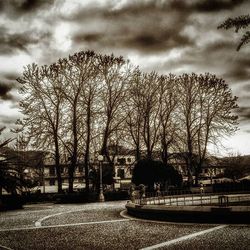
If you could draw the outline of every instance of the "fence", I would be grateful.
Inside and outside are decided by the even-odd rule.
[[[136,204],[143,205],[155,205],[178,206],[203,206],[207,205],[224,206],[233,205],[246,204],[250,204],[250,194],[242,193],[244,194],[222,194],[218,193],[218,194],[213,193],[207,194],[202,193],[198,194],[173,195],[169,195],[169,193],[162,192],[157,195],[154,193],[146,193],[140,197],[140,193],[136,193],[134,197],[132,197],[132,201]]]

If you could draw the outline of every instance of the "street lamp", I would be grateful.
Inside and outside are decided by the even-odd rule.
[[[103,192],[103,188],[102,177],[102,164],[104,160],[104,156],[102,155],[98,155],[99,166],[100,176],[100,187],[99,200],[100,202],[104,202],[105,200]]]
[[[29,170],[28,169],[24,169],[23,174],[24,172],[24,174],[26,177],[29,172]]]
[[[29,170],[28,169],[24,169],[21,177],[23,181],[27,181],[28,177]],[[22,184],[21,191],[23,194],[23,188],[24,184]],[[27,192],[27,187],[25,191]]]

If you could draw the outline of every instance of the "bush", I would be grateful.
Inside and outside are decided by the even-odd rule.
[[[17,209],[21,209],[23,206],[24,202],[23,198],[19,195],[2,195],[0,198],[0,211],[9,210]]]
[[[248,180],[243,180],[240,182],[233,182],[217,183],[213,185],[213,188],[214,192],[233,192],[246,191],[250,191],[250,181]]]
[[[123,200],[131,199],[130,198],[128,192],[129,191],[120,190],[122,191],[108,191],[104,193],[105,199],[107,201]]]
[[[154,183],[161,183],[164,185],[166,181],[170,185],[175,185],[180,186],[182,182],[182,178],[178,171],[174,169],[174,167],[167,165],[160,161],[157,161],[145,159],[137,162],[135,166],[133,171],[132,182],[136,185],[143,184],[147,186],[148,186],[149,190],[152,190],[154,186]]]
[[[88,194],[85,192],[77,192],[73,193],[64,193],[60,194],[56,193],[40,193],[28,194],[22,197],[26,203],[34,203],[45,202],[64,203],[77,203],[92,202],[97,201],[98,196],[97,193],[93,192],[92,192]]]
[[[54,201],[57,203],[81,203],[86,202],[88,201],[87,197],[85,193],[70,193],[66,194],[58,194],[54,195]]]

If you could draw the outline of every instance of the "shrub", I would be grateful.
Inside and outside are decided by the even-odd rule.
[[[121,190],[119,191],[108,191],[104,193],[105,199],[107,201],[123,200],[126,200],[130,198],[128,192],[128,191]]]
[[[20,195],[2,195],[0,198],[0,211],[7,210],[17,209],[21,209],[23,207],[24,201]]]
[[[158,183],[165,184],[166,182],[170,185],[181,185],[182,181],[182,178],[178,171],[174,169],[174,167],[167,165],[160,161],[148,160],[149,159],[144,159],[139,161],[138,161],[135,166],[133,171],[132,182],[137,185],[142,184],[148,186],[149,190],[153,190],[154,183]]]

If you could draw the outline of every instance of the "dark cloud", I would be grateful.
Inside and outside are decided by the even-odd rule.
[[[233,61],[225,74],[225,77],[232,79],[234,81],[238,82],[248,80],[250,79],[250,58],[245,58],[242,57],[238,58]]]
[[[187,12],[216,12],[226,10],[232,10],[236,7],[240,5],[244,2],[247,2],[247,0],[200,0],[188,1],[178,0],[175,0],[171,1],[164,1],[169,3],[168,7],[169,7],[174,10],[182,11]]]
[[[12,100],[13,98],[12,94],[9,92],[12,90],[12,86],[10,84],[6,84],[2,82],[0,82],[0,99],[5,100]]]
[[[66,17],[75,22],[85,22],[94,28],[94,30],[86,32],[83,25],[73,36],[72,40],[79,46],[88,44],[88,47],[94,46],[94,49],[104,48],[121,49],[131,49],[143,53],[151,53],[168,50],[177,47],[191,46],[195,43],[186,34],[182,34],[183,30],[186,26],[189,13],[181,13],[173,10],[174,6],[170,6],[168,1],[163,2],[157,1],[132,1],[121,8],[115,9],[105,7],[101,9],[88,6],[87,8],[81,9],[74,16]],[[92,23],[93,19],[100,24],[99,28],[96,23]]]
[[[123,45],[129,48],[135,48],[139,51],[150,52],[155,52],[159,51],[172,49],[173,47],[177,48],[178,47],[183,47],[189,45],[193,45],[193,42],[186,36],[173,32],[169,32],[145,34],[147,33],[136,35],[133,37],[124,41],[123,40]]]
[[[153,11],[158,10],[166,12],[175,10],[180,11],[183,13],[204,12],[216,12],[224,10],[231,10],[240,5],[244,2],[247,2],[247,0],[195,0],[191,1],[175,0],[164,0],[166,1],[156,0],[145,1],[132,1],[130,2],[122,8],[115,10],[105,12],[105,15],[109,16],[112,15],[119,15],[123,14],[136,15],[140,14],[141,12],[148,13]]]
[[[237,65],[231,69],[225,74],[224,75],[225,77],[233,80],[237,82],[240,81],[242,81],[250,79],[250,71],[243,65]]]
[[[20,15],[29,14],[34,14],[38,11],[42,9],[48,8],[50,6],[54,4],[54,0],[11,0],[5,1],[7,0],[1,0],[0,5],[0,11],[5,12],[7,11],[9,17],[15,19],[19,17]]]
[[[11,73],[3,73],[5,74],[1,74],[0,87],[0,99],[4,100],[5,101],[12,101],[12,102],[14,106],[19,99],[19,96],[17,96],[17,91],[19,88],[18,84],[16,80],[17,76],[17,74]]]
[[[235,46],[233,42],[232,41],[224,40],[219,40],[212,42],[208,44],[205,46],[204,47],[204,53],[212,53],[222,51],[229,50],[234,51]]]
[[[101,40],[105,35],[100,33],[89,33],[85,34],[85,33],[83,34],[79,33],[81,34],[77,34],[73,36],[73,40],[77,43],[86,42],[92,43],[90,42],[97,42]]]
[[[2,12],[4,8],[4,0],[1,0],[0,3],[0,12]]]
[[[28,32],[18,33],[11,34],[6,28],[1,28],[0,31],[0,54],[10,54],[15,53],[16,50],[20,50],[22,51],[29,52],[28,51],[27,47],[32,44],[36,44],[42,41],[43,38],[51,36],[49,32],[39,33],[35,32],[37,31],[32,30]]]
[[[216,12],[224,10],[232,10],[247,0],[197,0],[191,1],[173,0],[157,1],[153,0],[145,1],[127,1],[124,5],[117,7],[112,1],[105,5],[97,6],[93,4],[81,8],[75,13],[71,15],[66,14],[63,18],[77,23],[82,22],[92,25],[95,30],[86,32],[83,28],[78,30],[77,34],[73,35],[73,41],[79,46],[87,44],[88,47],[94,46],[94,49],[107,48],[134,49],[142,53],[151,53],[170,50],[176,48],[189,46],[194,49],[197,49],[193,40],[191,32],[198,32],[197,28],[203,24],[204,32],[207,31],[205,26],[209,27],[210,30],[213,24],[215,32],[218,25],[213,18],[204,26],[206,15],[210,15],[210,12]],[[233,43],[225,40],[217,42],[216,41],[204,50],[202,47],[203,52],[214,53],[219,50],[224,51],[231,49],[235,50]],[[204,19],[201,23],[192,17],[198,13],[203,13]],[[187,26],[196,26],[196,29],[183,33]],[[100,24],[100,29],[97,25],[93,25],[92,20]],[[194,21],[189,21],[191,17]],[[220,14],[220,18],[224,16]]]
[[[107,10],[103,12],[103,16],[107,17],[108,18],[113,18],[131,16],[136,16],[145,15],[149,14],[153,12],[155,13],[166,12],[170,11],[170,6],[169,6],[167,1],[156,1],[153,0],[149,1],[133,1],[129,2],[121,8],[115,9],[107,9]]]
[[[182,0],[164,0],[166,1],[158,0],[149,0],[147,1],[141,0],[137,1],[127,1],[127,3],[117,8],[115,7],[117,3],[116,1],[107,1],[105,5],[100,6],[90,3],[72,14],[68,13],[62,13],[59,18],[69,21],[82,21],[86,20],[90,18],[99,18],[105,20],[110,20],[124,18],[145,16],[145,19],[153,13],[155,16],[159,15],[166,14],[170,13],[174,11],[182,11],[183,18],[185,18],[185,11],[188,16],[191,13],[193,8],[192,5]]]
[[[204,1],[199,1],[193,5],[194,9],[198,11],[205,12],[216,12],[224,10],[231,10],[238,6],[244,2],[246,2],[246,0],[202,0]]]
[[[250,84],[248,85],[246,85],[242,88],[244,92],[250,92]],[[250,98],[249,99],[250,101]]]
[[[237,113],[239,116],[240,121],[245,121],[243,122],[248,121],[249,123],[250,119],[250,107],[241,107],[237,109]]]
[[[19,11],[26,12],[34,11],[40,8],[47,6],[52,5],[54,4],[54,0],[25,0],[18,6],[16,6]]]
[[[248,54],[246,57],[242,57],[237,60],[237,63],[243,66],[243,64],[246,68],[250,69],[250,57],[248,57]]]
[[[77,12],[72,14],[68,13],[62,13],[59,18],[69,21],[84,21],[90,18],[97,18],[105,20],[110,20],[124,18],[134,17],[145,16],[145,19],[148,15],[152,14],[166,13],[171,12],[172,8],[169,4],[176,1],[157,1],[153,0],[147,1],[142,0],[140,1],[129,1],[123,6],[119,8],[114,8],[114,2],[108,2],[104,5],[100,6],[93,4],[89,4],[84,6],[84,8],[80,8]]]
[[[194,72],[198,73],[209,72],[214,74],[225,79],[227,83],[231,86],[234,84],[239,84],[250,79],[250,58],[248,58],[246,54],[239,52],[241,53],[235,51],[233,43],[231,40],[217,40],[215,39],[210,42],[203,45],[191,45],[185,49],[180,57],[175,58],[170,60],[159,66],[162,72],[164,72],[164,67],[167,72],[179,71],[179,69],[184,69],[180,72],[188,72],[186,73]],[[242,92],[241,88],[237,89]]]
[[[155,31],[150,33],[142,32],[140,34],[136,33],[131,33],[126,36],[119,34],[114,35],[93,33],[87,34],[76,34],[73,38],[73,42],[80,43],[85,42],[89,44],[98,43],[98,46],[112,47],[129,49],[133,49],[141,52],[148,53],[152,53],[171,49],[174,47],[182,47],[190,45],[193,45],[193,43],[189,37],[176,33],[174,31],[168,30],[170,31],[160,32]]]
[[[10,73],[5,73],[4,76],[4,78],[8,80],[9,81],[15,81],[19,76],[17,73],[13,72],[8,72]]]

